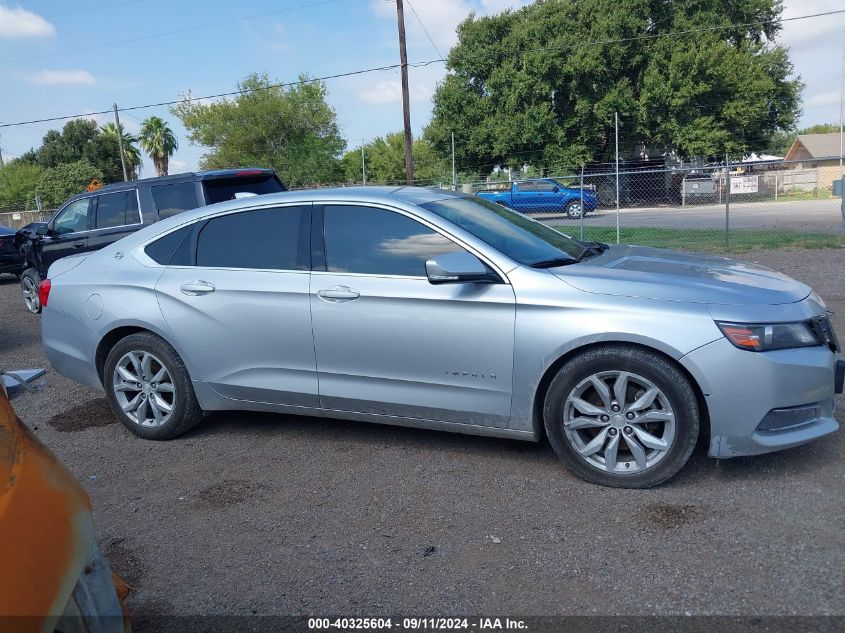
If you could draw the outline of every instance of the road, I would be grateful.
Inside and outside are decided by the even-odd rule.
[[[21,417],[67,466],[92,496],[98,536],[115,571],[134,587],[128,603],[142,631],[151,629],[144,617],[156,614],[279,614],[392,615],[503,614],[845,614],[845,433],[798,448],[765,456],[714,461],[698,449],[688,466],[670,483],[653,490],[614,490],[588,484],[565,472],[547,445],[322,419],[237,413],[214,414],[191,433],[170,442],[149,442],[133,436],[114,420],[101,394],[48,372],[43,392],[13,401]],[[814,285],[834,309],[837,329],[845,334],[845,251],[751,252],[748,257]],[[23,310],[13,278],[0,281],[0,364],[10,369],[45,365],[36,317]],[[841,396],[838,419],[845,421]]]
[[[761,203],[732,203],[730,207],[730,225],[732,229],[781,230],[826,233],[843,231],[843,219],[839,199]],[[725,230],[725,205],[697,205],[695,206],[634,209],[621,209],[620,214],[620,226],[625,227],[656,227],[674,229],[712,229]],[[602,209],[585,217],[585,226],[616,226],[616,210]],[[533,217],[545,220],[561,217],[553,214],[537,214]],[[562,220],[563,225],[573,224],[577,226],[578,221]]]

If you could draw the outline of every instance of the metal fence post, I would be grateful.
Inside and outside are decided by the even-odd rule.
[[[583,240],[584,238],[584,218],[585,214],[584,203],[584,167],[582,164],[580,175],[580,239]]]
[[[843,176],[840,181],[841,210],[843,221],[843,233],[845,233],[845,176]]]
[[[730,213],[730,193],[731,185],[730,164],[728,155],[726,153],[725,162],[725,169],[726,177],[725,181],[726,185],[725,198],[725,245],[726,251],[729,247]]]

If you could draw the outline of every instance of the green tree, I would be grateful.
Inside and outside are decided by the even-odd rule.
[[[122,141],[124,158],[130,179],[136,179],[140,171],[141,163],[141,155],[140,151],[136,145],[139,139],[135,136],[126,132],[122,124],[120,126],[120,134]],[[104,125],[100,129],[100,135],[101,139],[105,139],[113,151],[117,147],[116,153],[118,166],[120,163],[120,149],[118,141],[118,130],[115,123],[110,122]],[[122,165],[121,167],[121,181],[122,179]],[[96,166],[97,162],[91,160]]]
[[[0,168],[0,209],[21,209],[32,203],[36,187],[43,171],[38,165],[19,160],[14,160]]]
[[[174,133],[164,120],[155,115],[143,120],[139,137],[139,144],[147,153],[153,162],[158,176],[168,176],[168,166],[170,158],[178,148],[178,142]]]
[[[102,172],[105,182],[122,181],[123,177],[115,127],[112,122],[99,130],[94,120],[75,119],[67,122],[61,130],[50,130],[44,136],[40,147],[25,154],[22,159],[28,162],[34,162],[44,169],[48,169],[83,160],[95,166]],[[134,144],[134,138],[124,132],[125,151],[128,162],[127,166],[131,174],[135,176],[140,166],[140,155]]]
[[[291,87],[273,86],[267,76],[252,74],[238,84],[240,94],[234,98],[206,104],[192,102],[188,96],[172,110],[188,131],[190,142],[210,148],[201,161],[201,167],[209,169],[255,166],[273,168],[288,186],[336,182],[344,176],[340,158],[346,144],[337,127],[335,110],[326,102],[326,86],[322,83],[300,76],[301,83]]]
[[[586,163],[611,161],[614,153],[614,112],[620,117],[620,146],[623,156],[635,156],[642,145],[657,153],[673,151],[684,157],[717,158],[763,150],[777,130],[791,129],[799,112],[800,81],[793,77],[787,50],[773,42],[780,27],[781,0],[540,0],[521,9],[481,18],[471,14],[458,28],[459,41],[447,58],[448,75],[436,90],[429,136],[442,155],[448,151],[452,131],[456,133],[458,166],[487,174],[497,165],[517,167],[527,164],[552,172]]]
[[[405,183],[404,146],[404,133],[394,132],[375,139],[364,146],[364,151],[368,182],[377,183]],[[413,150],[416,182],[421,185],[446,184],[451,183],[451,164],[434,149],[424,132],[422,136],[414,141]],[[344,175],[347,181],[362,181],[361,150],[360,146],[344,154],[343,160]]]
[[[102,180],[104,176],[101,170],[84,160],[80,160],[72,163],[64,163],[46,170],[42,173],[34,192],[40,197],[43,207],[55,207],[71,196],[81,192],[94,180]]]

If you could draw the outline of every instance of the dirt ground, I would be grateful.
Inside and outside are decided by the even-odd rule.
[[[842,431],[809,445],[765,456],[714,461],[698,450],[681,474],[661,488],[641,491],[607,489],[584,483],[566,472],[546,445],[322,419],[254,414],[215,414],[188,435],[167,443],[136,439],[112,417],[102,395],[48,371],[41,394],[21,396],[13,402],[20,416],[70,469],[92,496],[99,537],[111,565],[133,588],[128,604],[134,614],[241,614],[428,615],[510,613],[525,615],[578,614],[845,614],[845,437]],[[836,313],[835,324],[845,340],[845,250],[760,251],[742,256],[811,283]],[[47,366],[39,338],[39,318],[23,310],[14,278],[0,276],[0,365],[7,369]]]

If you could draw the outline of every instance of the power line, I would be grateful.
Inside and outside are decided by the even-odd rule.
[[[417,21],[427,37],[429,41],[432,45],[436,53],[442,58],[444,57],[438,48],[411,2],[409,0],[405,0],[408,4],[412,11]]]
[[[120,7],[132,4],[137,4],[146,0],[125,0],[125,1],[81,9],[66,12],[50,14],[46,14],[42,17],[49,18],[61,17],[73,15]]]
[[[0,60],[0,64],[6,64],[14,62],[33,61],[81,52],[85,52],[102,48],[149,40],[196,31],[278,15],[304,9],[317,7],[338,2],[341,0],[321,0],[321,1],[269,12],[227,20],[184,28],[171,31],[158,33],[117,41],[101,43],[85,47],[55,52],[31,58],[16,58]]]

